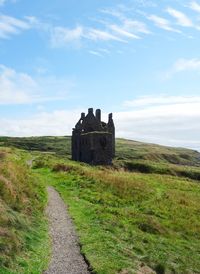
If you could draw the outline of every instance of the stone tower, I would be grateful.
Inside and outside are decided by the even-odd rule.
[[[95,115],[94,115],[92,107],[88,109],[88,114],[82,113],[80,118],[72,132],[72,160],[84,162],[95,165],[102,164],[108,165],[112,163],[112,160],[115,155],[115,128],[113,120],[112,114],[109,114],[108,123],[102,122],[101,119],[101,110],[97,108]]]

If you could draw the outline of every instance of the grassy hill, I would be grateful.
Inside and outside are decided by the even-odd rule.
[[[116,160],[144,160],[156,162],[170,163],[179,165],[200,166],[200,152],[192,150],[183,148],[176,148],[144,143],[135,141],[117,138],[116,141]],[[24,138],[0,137],[0,146],[14,147],[31,151],[51,152],[61,156],[71,157],[71,136],[56,137],[48,136],[44,136],[42,137],[30,137]]]
[[[200,180],[200,152],[183,148],[175,148],[162,146],[153,144],[149,144],[123,139],[116,139],[116,157],[112,165],[117,169],[123,168],[125,170],[133,172],[134,171],[138,171],[142,173],[148,173],[165,174],[186,177],[196,180]],[[55,137],[48,136],[44,137],[15,138],[7,137],[0,137],[0,146],[13,147],[23,149],[31,152],[36,151],[44,153],[51,153],[61,158],[70,159],[71,157],[71,137],[67,136],[63,137]]]
[[[194,166],[200,166],[200,153],[196,151],[182,148],[176,148],[168,147],[152,144],[150,144],[123,139],[116,139],[116,160],[147,160],[155,162],[159,162],[185,165]],[[10,137],[0,137],[0,146],[14,147],[31,151],[51,152],[56,154],[70,158],[71,156],[71,136],[59,137],[43,136],[45,137],[12,138]]]
[[[0,273],[4,274],[11,273],[40,273],[47,264],[49,251],[49,241],[47,233],[47,223],[44,217],[43,211],[47,201],[46,192],[43,184],[40,184],[39,180],[32,173],[27,164],[27,154],[20,151],[6,148],[2,148],[0,151]],[[39,272],[34,272],[37,268]]]
[[[31,205],[35,194],[40,202],[32,205],[42,220],[42,211],[46,202],[45,185],[52,185],[57,189],[68,206],[71,215],[74,221],[80,239],[81,251],[86,257],[94,272],[99,274],[136,273],[151,269],[159,274],[166,273],[200,273],[200,202],[200,167],[200,154],[196,151],[180,148],[172,148],[121,139],[117,139],[116,158],[112,167],[92,167],[86,164],[70,161],[70,137],[48,137],[14,138],[1,137],[0,142],[0,152],[6,151],[6,160],[2,155],[1,165],[7,180],[12,181],[12,177],[8,172],[10,164],[15,166],[18,175],[12,183],[19,193],[19,199]],[[0,263],[3,262],[8,272],[3,272],[0,265],[0,273],[19,273],[12,271],[19,267],[19,260],[23,266],[26,260],[17,258],[26,258],[29,263],[30,250],[34,249],[34,254],[40,254],[40,261],[46,258],[40,249],[40,243],[46,239],[44,225],[36,230],[33,222],[25,208],[30,208],[23,204],[20,208],[14,209],[16,214],[22,215],[32,230],[6,222],[2,225],[8,234],[18,230],[20,235],[19,241],[21,248],[6,253],[6,258],[0,259]],[[12,199],[6,199],[3,193],[7,191],[8,186],[4,184],[3,192],[0,184],[0,197],[4,202],[4,208],[13,210]],[[32,271],[27,271],[30,266],[30,262],[23,273],[42,273],[43,265],[37,266],[32,263]],[[0,212],[0,232],[3,217],[5,219],[5,210]],[[5,254],[6,245],[0,243],[0,251]],[[26,239],[36,239],[30,245],[26,243]],[[32,169],[28,168],[27,164],[30,160],[32,164]],[[30,235],[35,233],[40,236],[34,237]],[[23,189],[27,190],[24,195]]]

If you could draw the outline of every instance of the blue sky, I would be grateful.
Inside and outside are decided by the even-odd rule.
[[[9,0],[0,0],[0,135],[19,136],[46,135],[65,135],[71,133],[71,129],[79,117],[79,113],[90,107],[101,108],[105,114],[113,111],[115,120],[117,136],[174,146],[183,146],[200,150],[200,54],[199,50],[200,40],[200,1],[186,0],[165,0],[161,1],[129,0],[86,0],[82,1],[74,0],[41,1]]]

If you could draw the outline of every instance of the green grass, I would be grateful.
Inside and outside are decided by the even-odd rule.
[[[42,248],[42,243],[49,249],[46,224],[43,211],[46,201],[45,185],[52,185],[57,189],[68,206],[80,238],[81,250],[95,272],[99,274],[130,273],[136,273],[141,264],[150,267],[159,274],[177,273],[187,274],[200,272],[200,183],[200,152],[181,148],[172,148],[121,139],[117,139],[116,146],[116,157],[111,167],[91,167],[85,164],[70,161],[70,137],[44,137],[16,138],[0,137],[0,146],[16,147],[29,152],[14,149],[6,149],[7,163],[0,151],[0,164],[5,163],[3,176],[12,182],[12,188],[8,192],[9,184],[4,189],[4,196],[3,211],[0,207],[0,227],[2,227],[2,220],[4,220],[4,227],[8,233],[7,240],[0,246],[1,262],[4,266],[0,269],[0,273],[41,273],[48,261],[48,252]],[[24,164],[28,159],[33,159],[32,171]],[[9,195],[13,193],[14,186],[17,186],[18,198]],[[15,169],[10,169],[10,163]],[[10,176],[16,173],[20,176]],[[28,195],[28,199],[23,199]],[[8,220],[4,219],[8,215]]]
[[[44,186],[36,175],[33,175],[26,162],[28,154],[17,150],[1,148],[0,151],[0,273],[4,274],[19,273],[41,273],[47,266],[49,258],[50,246],[48,235],[48,228],[46,219],[44,217],[43,211],[47,201],[46,191]]]
[[[200,153],[196,151],[188,149],[183,148],[179,148],[169,147],[153,144],[138,142],[130,140],[122,139],[117,139],[116,146],[116,158],[120,160],[145,160],[155,162],[169,163],[173,164],[195,166],[200,166]]]
[[[113,163],[113,167],[117,169],[121,168],[133,172],[150,173],[163,174],[175,176],[185,177],[196,180],[200,180],[200,153],[189,149],[168,147],[151,144],[122,139],[116,139],[116,157]],[[47,136],[45,137],[13,138],[9,137],[0,137],[0,146],[5,146],[14,147],[27,150],[31,152],[36,151],[34,152],[50,153],[61,158],[70,159],[71,157],[71,137],[67,136],[63,137],[53,137]]]
[[[116,141],[116,161],[123,161],[142,160],[156,162],[168,163],[182,165],[196,166],[200,167],[200,153],[196,151],[182,148],[175,148],[156,145],[139,142],[123,139],[118,138]],[[42,137],[14,138],[8,137],[0,137],[0,146],[5,146],[14,147],[31,151],[36,151],[52,153],[70,158],[71,156],[71,136],[58,137],[44,136]]]
[[[24,138],[0,137],[0,146],[13,147],[25,150],[31,151],[35,151],[46,152],[63,156],[70,157],[71,153],[71,139],[69,136],[63,137],[57,137],[45,136],[43,137],[32,137]]]
[[[150,267],[158,273],[198,273],[200,268],[200,219],[198,215],[200,211],[200,185],[194,181],[187,179],[164,175],[133,173],[121,171],[114,171],[110,169],[99,167],[90,167],[84,164],[73,163],[68,161],[64,162],[52,157],[49,161],[50,168],[35,169],[35,173],[40,175],[46,183],[54,186],[61,194],[64,201],[68,204],[70,213],[74,220],[79,235],[83,253],[89,261],[94,271],[99,274],[114,274],[125,270],[129,273],[135,273],[141,263]]]

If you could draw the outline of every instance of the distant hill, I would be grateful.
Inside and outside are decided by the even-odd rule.
[[[126,161],[127,160],[141,160],[146,161],[168,163],[180,165],[195,166],[200,166],[200,152],[192,150],[183,148],[177,148],[169,147],[158,145],[117,138],[116,141],[116,160]],[[70,158],[71,156],[71,136],[56,137],[48,136],[42,137],[30,137],[24,138],[0,137],[0,146],[14,147],[30,151],[50,152]]]

